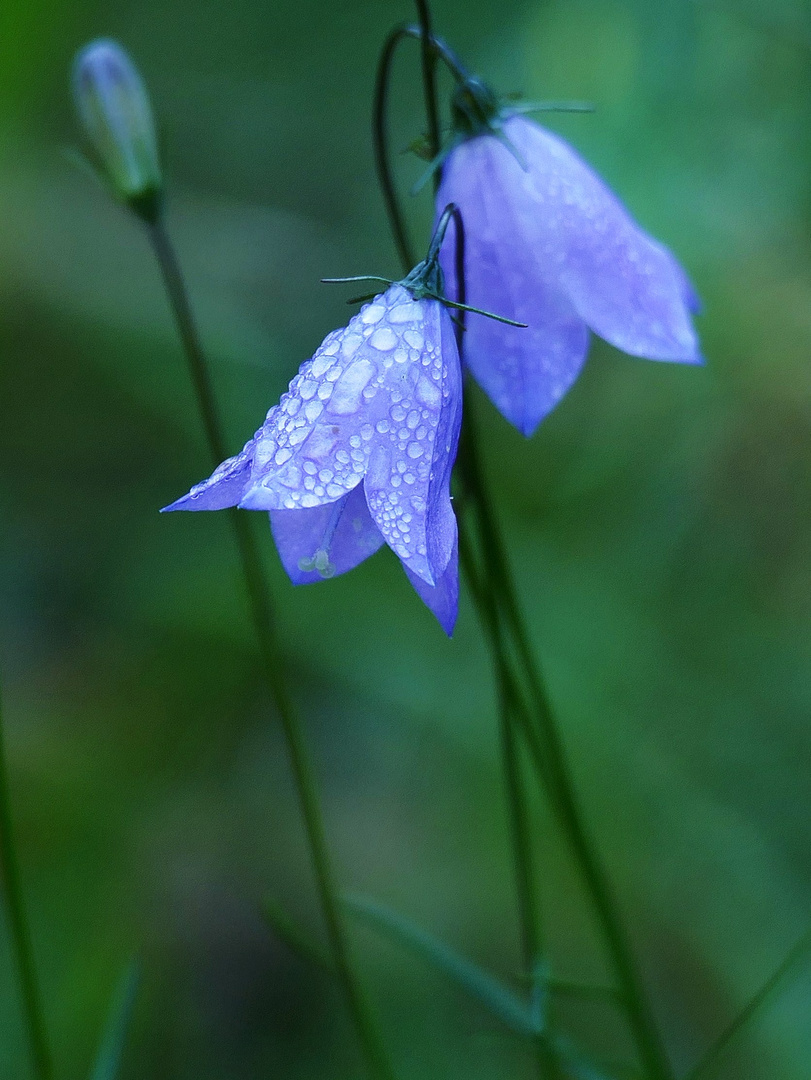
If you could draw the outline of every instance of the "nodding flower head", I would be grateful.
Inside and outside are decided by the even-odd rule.
[[[698,363],[702,362],[690,315],[699,305],[687,276],[671,253],[641,229],[606,185],[565,141],[519,113],[521,106],[502,105],[479,79],[469,79],[457,88],[453,109],[455,129],[437,197],[437,213],[450,201],[459,206],[465,226],[465,282],[468,302],[528,324],[523,330],[473,314],[467,317],[463,359],[503,415],[528,436],[573,384],[586,358],[590,330],[627,353],[651,359]],[[454,235],[445,241],[441,257],[450,296],[455,296]]]
[[[152,111],[146,90],[138,72],[122,47],[113,40],[99,39],[85,46],[76,56],[73,67],[73,92],[76,109],[84,131],[91,160],[119,198],[144,217],[153,218],[157,213],[162,183]]]
[[[451,318],[439,300],[395,283],[365,306],[341,329],[329,334],[312,358],[303,364],[290,387],[240,454],[222,464],[214,474],[167,510],[213,510],[233,506],[270,512],[271,526],[284,567],[294,583],[310,582],[346,572],[387,543],[400,559],[415,589],[450,635],[455,622],[458,598],[457,529],[450,498],[450,477],[458,443],[462,398],[460,363]]]

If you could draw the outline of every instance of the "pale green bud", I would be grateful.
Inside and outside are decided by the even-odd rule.
[[[162,185],[154,123],[148,95],[138,72],[121,46],[112,40],[99,39],[82,48],[75,58],[73,70],[73,95],[92,160],[119,198],[142,216],[152,220],[157,216]]]

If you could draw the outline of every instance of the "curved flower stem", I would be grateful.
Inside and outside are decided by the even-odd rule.
[[[232,508],[229,512],[236,538],[247,597],[268,685],[281,722],[289,754],[322,909],[338,975],[342,982],[351,1014],[372,1074],[382,1080],[392,1080],[393,1075],[352,963],[349,944],[334,878],[314,776],[301,723],[287,687],[269,592],[257,543],[247,516]],[[147,225],[149,238],[161,271],[166,292],[183,346],[214,466],[228,457],[208,368],[189,301],[184,279],[172,244],[161,218]]]
[[[37,1080],[52,1080],[53,1067],[49,1048],[34,961],[31,937],[22,891],[11,812],[6,759],[5,755],[2,704],[0,700],[0,871],[4,885],[13,950],[16,962],[32,1063]]]
[[[372,128],[375,163],[378,181],[383,197],[391,230],[400,261],[407,274],[417,263],[407,232],[404,217],[400,211],[396,189],[389,161],[389,142],[386,122],[391,65],[398,46],[405,38],[413,36],[411,27],[403,25],[391,31],[384,42],[377,68],[374,95]]]
[[[430,9],[427,0],[415,0],[420,28],[421,65],[426,116],[428,124],[428,134],[431,157],[435,159],[439,155],[441,147],[439,111],[436,81],[436,57],[432,47],[433,38]],[[438,169],[435,175],[434,187],[438,187],[440,173]]]
[[[424,91],[428,108],[430,155],[435,163],[440,153],[440,131],[435,82],[435,59],[441,58],[457,81],[463,81],[468,75],[463,65],[448,46],[430,33],[430,18],[427,6],[419,0],[417,5],[420,16],[428,27],[427,34],[421,26],[404,24],[394,28],[385,39],[377,67],[373,108],[373,142],[376,170],[398,256],[406,274],[414,267],[417,261],[406,230],[404,217],[401,212],[389,162],[389,143],[386,123],[391,67],[397,48],[401,41],[410,38],[420,41]],[[430,170],[437,183],[441,170],[437,167]]]

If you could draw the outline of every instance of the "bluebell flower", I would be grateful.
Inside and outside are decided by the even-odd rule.
[[[267,511],[283,565],[294,584],[312,582],[351,570],[386,542],[400,559],[414,588],[450,636],[454,627],[458,603],[457,526],[450,499],[450,479],[458,442],[462,402],[460,361],[450,316],[437,298],[406,287],[412,277],[394,284],[360,309],[346,327],[331,333],[293,379],[289,388],[241,453],[221,464],[213,474],[166,510],[214,510],[230,507]]]
[[[463,360],[499,410],[524,434],[529,436],[575,381],[585,359],[591,331],[629,354],[656,360],[702,362],[690,314],[698,308],[698,300],[682,268],[670,252],[638,226],[615,195],[565,141],[499,101],[478,79],[470,79],[457,90],[454,103],[456,139],[445,159],[437,201],[438,211],[451,201],[460,207],[465,229],[465,276],[468,302],[528,324],[528,329],[519,329],[476,315],[468,315]],[[455,296],[454,235],[446,239],[441,258],[450,297]]]

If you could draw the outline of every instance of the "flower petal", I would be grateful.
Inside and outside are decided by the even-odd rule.
[[[446,634],[451,638],[455,625],[458,612],[459,579],[458,570],[458,543],[455,536],[450,557],[445,569],[439,577],[436,584],[432,587],[406,566],[405,570],[411,583],[420,597],[437,618]]]
[[[251,484],[240,505],[250,509],[288,509],[312,507],[334,501],[355,487],[370,467],[373,452],[398,440],[397,434],[407,415],[403,408],[420,381],[420,363],[426,359],[423,350],[423,301],[417,301],[403,288],[396,284],[361,309],[347,327],[330,335],[307,363],[303,364],[278,406],[271,410],[257,437]],[[413,429],[406,429],[410,440],[414,437]]]
[[[283,566],[294,584],[310,583],[347,572],[378,550],[385,540],[370,517],[362,484],[337,501],[313,508],[296,510],[275,510],[270,512],[271,528]]]
[[[453,201],[461,208],[465,229],[466,303],[529,325],[525,328],[510,326],[479,314],[466,314],[463,359],[500,412],[528,437],[569,389],[580,372],[587,353],[589,337],[587,327],[558,286],[546,279],[544,263],[549,253],[527,241],[527,227],[523,212],[504,193],[501,172],[508,158],[512,166],[518,166],[506,149],[493,138],[483,137],[461,145],[449,158],[437,199],[438,209]],[[450,299],[459,293],[455,270],[455,228],[452,222],[440,255]]]
[[[161,512],[180,510],[198,511],[207,510],[217,510],[235,506],[240,502],[249,483],[254,451],[254,440],[250,440],[240,453],[222,463],[208,479],[193,487],[189,493],[161,510]]]
[[[536,207],[534,240],[550,245],[558,252],[557,277],[579,314],[597,334],[624,351],[652,359],[691,362],[700,361],[697,339],[688,313],[698,300],[683,270],[670,252],[638,226],[617,197],[566,142],[525,117],[514,116],[504,124],[504,134],[530,165],[526,173],[519,169],[524,197]]]
[[[449,562],[456,533],[456,524],[450,500],[450,476],[458,442],[462,399],[461,373],[453,327],[445,308],[434,299],[410,302],[409,306],[416,314],[403,338],[409,348],[409,364],[396,374],[397,381],[384,433],[378,428],[364,484],[370,512],[385,539],[407,567],[433,586]],[[393,308],[390,319],[406,318]]]

